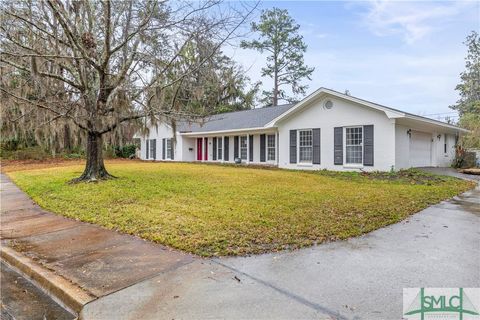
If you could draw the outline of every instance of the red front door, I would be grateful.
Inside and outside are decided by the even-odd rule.
[[[204,156],[204,160],[208,160],[208,138],[205,138],[205,149]]]
[[[202,159],[202,144],[203,146],[202,142],[202,138],[197,138],[197,160],[201,161]]]

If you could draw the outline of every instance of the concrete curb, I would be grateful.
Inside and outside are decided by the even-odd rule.
[[[44,291],[56,301],[68,309],[78,316],[84,305],[96,299],[97,297],[74,284],[57,274],[43,267],[31,259],[20,254],[16,251],[3,245],[0,251],[0,256],[3,261],[29,279],[38,287]]]

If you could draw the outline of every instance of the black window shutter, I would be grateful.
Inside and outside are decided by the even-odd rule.
[[[234,159],[238,158],[239,148],[239,136],[234,136]]]
[[[213,147],[211,148],[213,148],[212,152],[213,150],[213,155],[212,159],[215,160],[217,159],[217,138],[215,137],[213,137]]]
[[[365,126],[364,127],[364,159],[363,164],[366,166],[373,166],[374,164],[374,126],[372,125],[367,125]]]
[[[225,161],[229,161],[229,137],[224,137],[224,159]]]
[[[162,158],[163,160],[166,159],[166,140],[164,137],[162,140]]]
[[[260,162],[265,162],[266,160],[266,136],[265,134],[261,134],[260,137]]]
[[[204,160],[208,160],[208,137],[205,137],[204,140]]]
[[[297,161],[297,130],[290,130],[290,163],[296,163]]]
[[[156,160],[156,139],[154,139],[152,140],[153,146],[153,159]]]
[[[175,151],[174,143],[174,139],[171,139],[171,160],[174,160],[174,149]]]
[[[334,164],[337,165],[342,165],[343,163],[343,127],[335,127],[334,130]]]
[[[254,148],[253,143],[254,145],[253,141],[254,136],[253,135],[249,135],[249,161],[252,162],[253,162],[253,152]]]
[[[146,139],[146,159],[149,159],[149,139]]]
[[[321,137],[320,128],[314,128],[316,129],[312,129],[313,139],[313,159],[312,163],[315,164],[320,164],[321,162],[321,146],[320,148],[321,142]]]

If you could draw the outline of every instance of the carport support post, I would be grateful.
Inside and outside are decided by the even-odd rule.
[[[391,136],[390,140],[393,143],[389,144],[389,148],[390,147],[388,151],[390,156],[390,161],[391,165],[390,168],[392,168],[396,170],[397,159],[396,158],[396,120],[394,119],[390,119],[391,129]],[[375,151],[374,149],[374,153],[375,155]]]

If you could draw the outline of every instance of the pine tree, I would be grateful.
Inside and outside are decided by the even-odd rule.
[[[308,86],[301,83],[304,78],[311,80],[311,75],[314,69],[307,66],[304,62],[304,57],[307,47],[298,31],[300,27],[289,15],[287,10],[283,10],[276,8],[263,11],[259,23],[252,22],[251,27],[251,31],[259,33],[259,38],[251,41],[242,41],[241,46],[243,48],[256,50],[269,53],[267,60],[267,64],[262,70],[262,77],[267,76],[273,79],[273,91],[263,91],[263,96],[262,101],[270,105],[277,106],[279,100],[285,100],[289,102],[293,102],[297,100],[299,95],[304,96]],[[281,87],[286,85],[291,86],[292,96],[288,96],[284,89]]]

